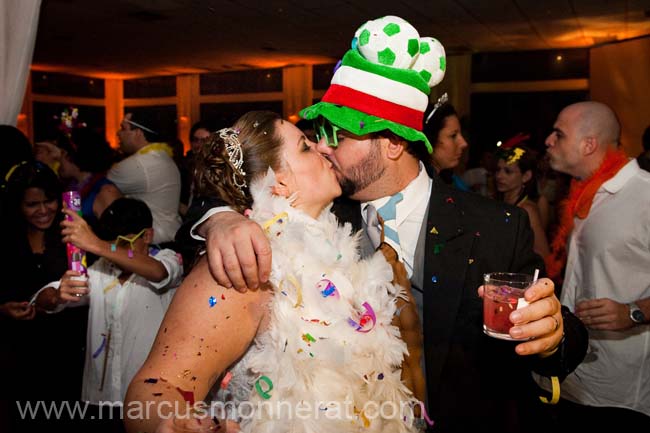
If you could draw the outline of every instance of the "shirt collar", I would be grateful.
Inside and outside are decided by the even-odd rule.
[[[428,175],[423,163],[419,161],[419,171],[418,176],[409,183],[401,192],[403,196],[402,200],[397,205],[397,222],[398,224],[406,218],[417,206],[421,200],[428,200],[429,185],[431,180]],[[390,199],[390,195],[373,200],[361,203],[362,215],[365,223],[365,210],[367,205],[371,204],[377,209],[381,208]]]
[[[614,194],[618,192],[631,178],[641,170],[636,160],[637,159],[631,159],[627,164],[620,169],[616,175],[601,185],[600,191],[605,191],[609,193]]]

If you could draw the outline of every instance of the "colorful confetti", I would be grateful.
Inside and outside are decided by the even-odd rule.
[[[319,289],[323,297],[328,298],[326,297],[332,296],[338,299],[340,298],[339,292],[334,284],[330,280],[326,279],[321,279],[316,285],[317,289]]]
[[[361,317],[358,323],[352,319],[348,317],[348,322],[352,327],[356,328],[356,332],[366,333],[370,332],[375,326],[376,322],[376,316],[374,311],[367,301],[362,304],[365,309],[365,313]],[[372,322],[372,326],[366,328],[366,325],[370,322]]]
[[[436,275],[432,276],[431,280],[433,283],[437,283],[438,280],[436,276],[434,276]]]
[[[470,264],[474,263],[474,259],[470,258],[468,261],[468,264],[472,265]]]
[[[195,402],[194,395],[193,391],[186,391],[178,387],[176,387],[177,391],[183,396],[184,400],[190,404],[192,406],[193,406]]]
[[[214,307],[217,303],[217,299],[213,296],[210,296],[209,300],[208,300],[210,308]]]
[[[229,383],[232,378],[232,374],[229,370],[225,375],[220,385],[221,390],[222,389],[226,389],[227,388]]]
[[[434,245],[434,254],[439,254],[442,250],[444,246],[444,244],[442,243],[438,243]]]
[[[308,333],[306,333],[302,335],[303,342],[304,341],[308,343],[315,342],[316,342],[316,339]]]
[[[432,227],[432,229],[430,231],[431,234],[437,234],[435,235],[439,234],[439,233],[436,227]]]
[[[144,383],[150,383],[154,384],[158,382],[158,379],[152,378],[148,378],[144,380]]]
[[[271,398],[270,392],[273,390],[273,384],[271,380],[266,376],[262,376],[255,382],[255,388],[258,393],[263,399],[267,400]],[[262,388],[261,381],[266,385],[266,389]]]
[[[453,198],[452,197],[448,197],[446,200],[447,203],[452,204],[455,202]]]
[[[101,343],[100,345],[97,349],[92,355],[92,358],[95,359],[98,357],[105,348],[107,340],[106,335],[102,334],[103,338]]]

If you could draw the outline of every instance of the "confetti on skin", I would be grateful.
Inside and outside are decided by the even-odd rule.
[[[163,393],[152,393],[153,396],[157,397],[162,396]]]
[[[304,341],[308,343],[312,342],[316,342],[316,339],[308,333],[306,333],[302,335],[303,342]]]
[[[384,378],[384,374],[382,373],[381,372],[378,376],[378,380],[383,380]]]
[[[271,380],[266,376],[261,376],[255,383],[255,388],[258,393],[263,399],[267,400],[271,398],[270,392],[273,390],[273,384]],[[261,381],[266,385],[266,389],[262,388]]]
[[[222,300],[225,300],[226,299],[224,294],[222,294],[221,297]]]
[[[210,296],[209,300],[208,300],[210,308],[214,307],[217,303],[217,299],[213,296]]]
[[[186,391],[178,387],[176,387],[177,391],[183,396],[184,400],[190,404],[192,406],[193,406],[195,402],[194,395],[193,391]]]
[[[432,229],[430,231],[431,234],[437,234],[435,235],[439,234],[439,233],[436,227],[432,227]]]
[[[336,260],[339,261],[342,257],[343,256],[339,253],[338,252]]]
[[[432,276],[431,280],[433,283],[437,283],[438,280],[436,276]]]
[[[144,380],[144,383],[149,383],[154,384],[158,382],[158,379],[152,378],[148,378]]]

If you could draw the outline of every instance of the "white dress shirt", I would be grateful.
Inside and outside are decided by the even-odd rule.
[[[181,218],[178,212],[180,201],[181,182],[180,173],[173,159],[165,152],[161,150],[155,150],[142,153],[138,152],[126,158],[113,166],[107,176],[120,190],[126,196],[144,201],[151,210],[153,217],[154,238],[153,243],[155,244],[174,240],[175,234],[181,224]]]
[[[432,181],[429,177],[422,163],[420,163],[420,168],[418,176],[407,185],[401,192],[403,196],[402,200],[396,204],[396,225],[399,238],[399,242],[402,249],[402,258],[409,278],[412,278],[413,274],[416,249],[422,225],[426,217],[432,185]],[[388,201],[390,197],[384,197],[371,201],[361,203],[361,212],[365,227],[366,223],[366,214],[365,209],[368,204],[374,205],[376,209],[380,209]]]
[[[101,258],[88,269],[90,293],[82,299],[90,304],[86,355],[83,378],[82,400],[97,404],[101,401],[123,401],[131,380],[146,360],[163,318],[175,291],[182,278],[182,266],[175,252],[165,248],[152,257],[162,263],[168,272],[168,277],[157,283],[151,282],[133,273],[122,285],[117,278],[121,272],[113,263]],[[111,329],[110,344],[107,344],[108,329]],[[103,374],[105,382],[100,390]]]
[[[635,160],[631,160],[611,179],[603,184],[596,194],[589,214],[585,220],[576,219],[568,248],[567,270],[560,301],[574,311],[576,303],[586,299],[609,298],[624,304],[650,297],[650,174],[641,170]],[[589,350],[585,359],[562,384],[562,397],[585,405],[629,408],[650,416],[650,325],[637,325],[625,331],[605,331],[589,330]]]

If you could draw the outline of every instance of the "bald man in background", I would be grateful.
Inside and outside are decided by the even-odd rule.
[[[648,431],[650,427],[650,301],[650,173],[641,170],[636,160],[628,158],[619,148],[620,125],[614,112],[604,104],[596,102],[583,102],[568,106],[560,112],[546,143],[550,164],[553,169],[574,176],[567,205],[562,212],[560,233],[552,245],[552,253],[546,261],[549,277],[560,277],[566,264],[560,301],[571,308],[589,329],[590,347],[585,360],[563,381],[559,412],[563,427],[570,431],[602,431],[610,427],[625,431],[626,427]]]

